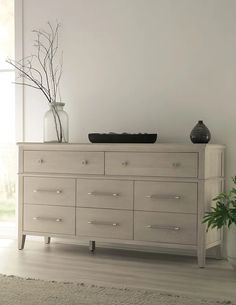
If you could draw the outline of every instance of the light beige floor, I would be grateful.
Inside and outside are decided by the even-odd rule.
[[[18,276],[61,281],[72,281],[93,283],[101,285],[126,286],[155,289],[180,293],[186,293],[205,296],[218,297],[229,299],[236,301],[236,273],[226,261],[220,260],[208,259],[206,269],[198,269],[195,258],[179,256],[120,250],[97,248],[96,253],[94,254],[89,253],[87,247],[83,246],[63,244],[58,242],[53,241],[49,246],[40,241],[26,241],[26,248],[22,251],[18,251],[16,241],[9,239],[0,239],[0,273],[5,274],[13,274]]]

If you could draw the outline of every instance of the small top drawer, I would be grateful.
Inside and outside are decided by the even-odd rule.
[[[79,174],[104,174],[104,152],[83,152],[61,151],[24,151],[24,172],[50,173],[56,173]]]
[[[172,177],[198,177],[198,153],[142,153],[136,152],[106,152],[105,155],[105,173],[109,175],[126,175],[149,176]]]

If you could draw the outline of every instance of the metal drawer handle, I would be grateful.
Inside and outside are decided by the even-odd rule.
[[[62,193],[62,190],[58,189],[54,190],[55,189],[34,189],[33,192],[35,193],[42,192],[46,192],[60,194]]]
[[[180,231],[181,229],[180,227],[176,226],[172,226],[156,225],[146,225],[145,228],[154,229],[160,229],[167,230],[176,231]]]
[[[150,199],[160,199],[175,200],[180,200],[181,198],[181,196],[179,195],[161,195],[153,194],[151,195],[146,195],[145,198]]]
[[[128,161],[123,161],[121,162],[122,166],[126,167],[128,165]]]
[[[113,227],[118,226],[119,226],[119,223],[108,222],[104,221],[88,221],[88,224],[99,225],[115,226]]]
[[[83,160],[81,161],[82,165],[87,165],[88,163],[88,161],[87,160]]]
[[[173,162],[172,165],[174,168],[177,168],[181,166],[181,163],[179,162]]]
[[[38,163],[42,164],[43,162],[44,164],[44,159],[40,158],[38,161]]]
[[[97,192],[93,191],[95,192],[88,192],[88,195],[93,196],[107,196],[118,197],[121,195],[118,193],[111,193],[101,192]]]
[[[38,221],[42,220],[43,221],[49,221],[62,222],[62,219],[61,218],[57,218],[43,217],[34,217],[31,219]]]

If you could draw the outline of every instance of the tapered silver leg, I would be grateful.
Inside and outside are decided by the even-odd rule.
[[[96,247],[96,245],[95,241],[90,240],[89,243],[89,250],[90,252],[94,252]]]
[[[18,249],[20,250],[24,249],[25,242],[26,238],[26,235],[22,234],[22,235],[18,237]]]
[[[49,237],[45,236],[44,238],[45,244],[50,244],[51,238],[52,237]]]

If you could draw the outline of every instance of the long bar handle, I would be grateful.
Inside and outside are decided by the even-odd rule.
[[[181,229],[181,227],[177,226],[173,226],[157,225],[146,225],[145,228],[152,229],[160,229],[167,230],[176,231],[180,231]]]
[[[146,195],[145,198],[150,199],[160,199],[175,200],[180,200],[181,198],[181,196],[176,194],[177,195],[163,195],[154,194],[150,195]]]
[[[62,190],[58,189],[34,189],[33,191],[34,193],[45,192],[53,193],[60,194],[62,193]]]
[[[118,226],[119,226],[119,223],[114,222],[116,223],[111,222],[101,221],[88,221],[88,224],[99,225],[100,225],[115,226],[113,227]]]
[[[93,196],[107,196],[118,197],[121,195],[118,193],[110,193],[102,192],[98,192],[92,191],[94,192],[88,192],[88,195]]]
[[[48,221],[62,222],[62,219],[61,218],[57,218],[43,217],[34,217],[31,219],[38,221],[42,220],[45,221],[43,220]]]

